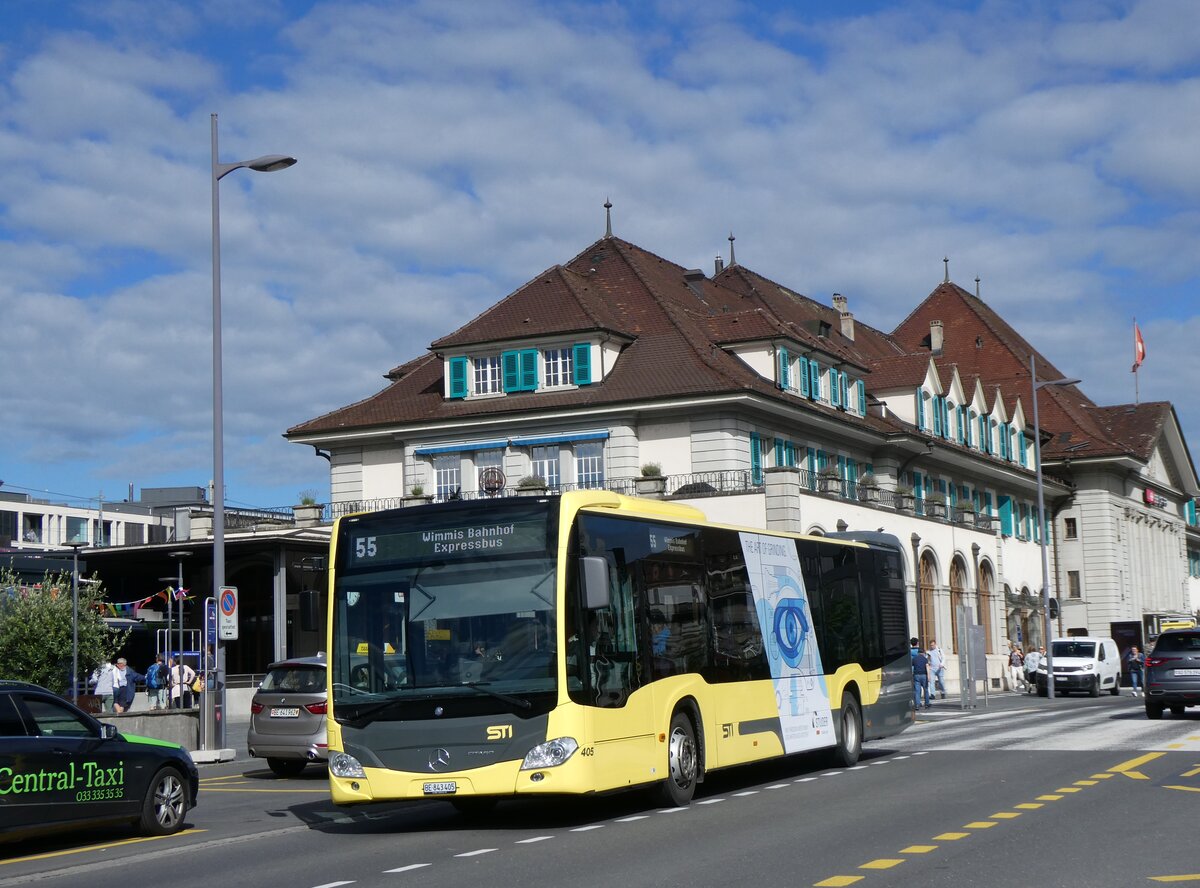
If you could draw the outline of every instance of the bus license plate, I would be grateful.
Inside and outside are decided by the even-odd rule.
[[[439,782],[427,782],[423,784],[423,792],[427,795],[436,795],[453,794],[457,792],[457,785],[455,781],[443,781]]]
[[[270,710],[270,718],[298,718],[299,710],[298,708],[281,708],[277,707]]]

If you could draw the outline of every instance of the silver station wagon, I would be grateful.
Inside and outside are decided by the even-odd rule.
[[[323,763],[327,760],[326,717],[328,702],[326,675],[326,661],[323,655],[289,659],[271,664],[252,701],[247,743],[249,755],[266,759],[268,766],[278,776],[287,777],[299,775],[308,763]]]

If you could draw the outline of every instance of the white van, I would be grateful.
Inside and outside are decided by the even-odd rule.
[[[1074,691],[1085,691],[1095,698],[1105,689],[1115,696],[1120,693],[1121,662],[1115,641],[1110,637],[1070,637],[1053,640],[1050,652],[1053,660],[1056,694]],[[1047,696],[1047,681],[1046,662],[1043,658],[1036,673],[1037,689],[1039,696]]]

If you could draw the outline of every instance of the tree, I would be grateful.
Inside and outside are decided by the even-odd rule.
[[[35,683],[65,696],[69,695],[72,658],[72,589],[70,572],[46,573],[41,582],[31,585],[24,583],[11,568],[0,568],[0,676]],[[97,665],[110,660],[124,642],[129,631],[113,631],[104,621],[102,615],[104,596],[102,585],[94,578],[86,582],[81,578],[78,593],[78,627],[79,675],[82,687]]]

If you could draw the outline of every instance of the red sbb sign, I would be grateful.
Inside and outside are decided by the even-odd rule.
[[[1169,505],[1167,499],[1150,488],[1144,488],[1144,503],[1158,508],[1165,508]]]

